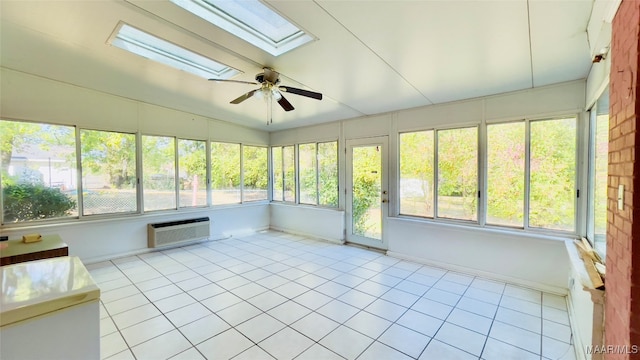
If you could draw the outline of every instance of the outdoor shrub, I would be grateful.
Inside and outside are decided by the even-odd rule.
[[[28,221],[69,215],[70,211],[76,207],[76,202],[63,193],[58,189],[46,187],[42,185],[24,184],[17,184],[5,186],[3,191],[4,211],[4,221],[9,222]]]

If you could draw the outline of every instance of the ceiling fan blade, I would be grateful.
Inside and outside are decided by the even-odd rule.
[[[310,91],[286,86],[281,86],[280,85],[279,90],[290,93],[307,97],[319,100],[322,100],[322,94],[320,93]]]
[[[258,83],[254,82],[237,80],[223,79],[215,79],[211,78],[213,79],[208,79],[209,81],[222,82],[239,83],[243,84],[258,85]]]
[[[260,89],[256,89],[246,93],[235,99],[230,102],[232,104],[239,104],[244,101],[248,99],[253,96],[255,92],[259,90]]]
[[[285,111],[290,111],[294,110],[294,107],[292,105],[281,93],[281,97],[278,101],[278,102]]]
[[[265,67],[264,69],[263,67],[264,73],[264,80],[265,80],[273,84],[275,84],[278,82],[279,78],[279,73],[269,68]]]

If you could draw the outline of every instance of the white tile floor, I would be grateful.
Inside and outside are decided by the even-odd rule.
[[[558,296],[384,256],[379,253],[349,246],[341,246],[274,231],[269,231],[245,237],[210,242],[88,265],[89,270],[101,288],[101,350],[103,359],[442,359],[575,359],[565,299]]]

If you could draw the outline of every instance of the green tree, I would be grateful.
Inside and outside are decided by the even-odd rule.
[[[332,142],[318,143],[318,180],[319,202],[320,205],[335,207],[338,207],[338,154],[337,141]]]
[[[434,131],[422,131],[420,132],[404,133],[400,135],[400,159],[401,203],[401,211],[405,214],[427,216],[433,216],[434,160]],[[417,198],[403,193],[406,185],[408,188],[415,179],[419,182],[422,196]]]
[[[573,230],[575,210],[576,130],[576,118],[531,122],[530,197],[530,217],[529,221],[532,226],[568,230]]]
[[[355,234],[364,235],[372,228],[380,223],[378,219],[371,219],[369,215],[373,207],[380,203],[381,189],[381,156],[378,147],[354,147],[353,150],[352,178],[353,176],[353,193],[352,212],[353,230]]]
[[[268,184],[268,167],[267,148],[265,147],[249,146],[243,146],[243,170],[244,184],[245,188],[258,189],[266,189]]]
[[[240,145],[238,144],[211,142],[211,178],[212,188],[217,189],[238,189],[240,186]]]
[[[88,171],[94,174],[108,174],[109,182],[113,187],[118,189],[135,187],[136,181],[136,152],[135,135],[116,132],[109,132],[93,130],[81,130],[81,143],[82,165],[83,171]]]

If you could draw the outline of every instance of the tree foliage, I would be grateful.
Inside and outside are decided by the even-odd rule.
[[[355,234],[364,235],[368,233],[377,222],[369,217],[369,213],[372,207],[376,207],[380,203],[381,189],[381,157],[379,148],[375,147],[355,147],[352,151],[353,160],[352,164],[353,190],[352,213],[353,231]]]
[[[211,145],[211,183],[213,189],[240,189],[240,144],[212,142]]]
[[[136,144],[135,135],[125,133],[100,131],[94,130],[81,130],[81,143],[82,165],[83,175],[86,176],[85,172],[100,175],[106,174],[112,187],[117,189],[130,188],[134,188],[136,183]]]

